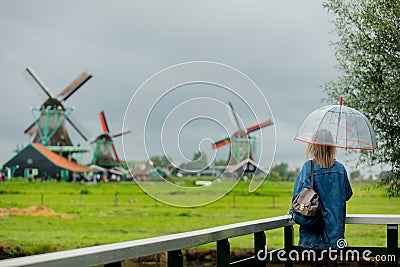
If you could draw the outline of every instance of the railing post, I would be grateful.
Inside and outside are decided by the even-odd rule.
[[[399,250],[398,247],[398,225],[394,225],[390,224],[388,225],[387,226],[387,252],[388,260],[391,255],[395,255],[395,261],[388,261],[387,264],[388,267],[398,267]]]
[[[168,257],[167,261],[168,263],[168,267],[183,267],[183,255],[181,251],[182,250],[177,250],[173,251],[168,251]]]
[[[292,225],[290,225],[284,227],[284,248],[287,253],[288,253],[291,248],[292,250],[293,244],[293,233],[294,229]],[[285,262],[285,267],[293,267],[294,265],[292,261],[289,260]]]
[[[263,250],[265,250],[267,249],[266,244],[266,236],[264,231],[263,231],[261,232],[254,233],[254,250],[256,266],[259,267],[265,267],[266,265],[266,261],[263,261],[259,260],[258,256],[260,251],[263,251],[266,253],[268,252]]]
[[[228,267],[230,263],[230,245],[228,239],[225,239],[217,241],[217,267]]]

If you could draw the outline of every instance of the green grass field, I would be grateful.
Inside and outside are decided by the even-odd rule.
[[[228,224],[282,215],[286,213],[290,206],[293,182],[266,181],[255,193],[247,192],[248,185],[242,182],[237,185],[232,192],[216,202],[198,208],[181,208],[169,206],[156,201],[145,193],[136,185],[132,183],[119,184],[115,183],[91,185],[86,184],[60,183],[29,183],[22,179],[0,183],[0,208],[25,208],[41,205],[43,196],[44,205],[56,212],[57,216],[16,216],[12,215],[0,217],[0,250],[5,257],[27,255],[96,245],[151,237],[201,229]],[[387,199],[384,188],[376,187],[371,183],[352,183],[354,193],[353,197],[348,203],[348,213],[396,214],[400,205],[400,199]],[[348,225],[346,229],[346,238],[350,246],[384,246],[386,242],[386,226],[358,225]],[[283,228],[267,232],[268,248],[283,247]],[[252,235],[230,239],[232,248],[252,248]],[[208,243],[207,247],[216,246]],[[120,202],[115,203],[116,196]],[[297,228],[295,240],[297,243]]]

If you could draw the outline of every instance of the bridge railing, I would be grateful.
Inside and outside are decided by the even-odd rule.
[[[293,243],[293,223],[290,219],[289,215],[275,217],[227,225],[194,231],[132,241],[116,243],[83,248],[4,260],[0,260],[0,266],[6,267],[17,266],[57,267],[84,266],[96,266],[100,265],[109,266],[121,266],[122,261],[156,254],[164,252],[168,252],[168,266],[183,266],[183,260],[182,249],[188,248],[204,244],[216,242],[217,252],[217,267],[238,266],[265,266],[267,262],[261,260],[256,256],[258,252],[265,249],[266,243],[266,238],[265,231],[280,228],[284,228],[284,249],[288,250],[296,248]],[[400,223],[400,215],[351,214],[346,217],[346,224],[371,224],[386,225],[387,231],[387,247],[378,251],[390,255],[394,255],[395,260],[387,263],[387,266],[394,267],[398,266],[399,253],[398,242],[398,226]],[[254,235],[254,256],[237,262],[231,262],[230,257],[230,248],[229,239],[237,236],[250,235]],[[293,262],[287,261],[284,265],[292,266]]]

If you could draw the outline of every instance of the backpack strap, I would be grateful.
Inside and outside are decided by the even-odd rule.
[[[313,189],[314,183],[314,167],[313,160],[310,160],[311,162],[310,161],[311,165],[311,171],[310,184],[310,188]]]

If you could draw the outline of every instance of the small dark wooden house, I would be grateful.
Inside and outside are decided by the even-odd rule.
[[[257,175],[265,175],[269,172],[261,168],[260,168],[256,162],[249,158],[246,159],[234,165],[228,166],[225,173],[229,176],[236,177],[234,178],[246,176],[252,175],[250,176]]]
[[[12,177],[23,177],[28,178],[31,176],[36,177],[47,177],[58,178],[64,180],[72,180],[74,176],[85,175],[89,172],[93,171],[91,168],[81,165],[75,161],[66,158],[61,156],[38,143],[32,143],[27,146],[19,151],[18,151],[16,155],[3,165],[3,170],[8,174],[8,170],[12,170]]]

